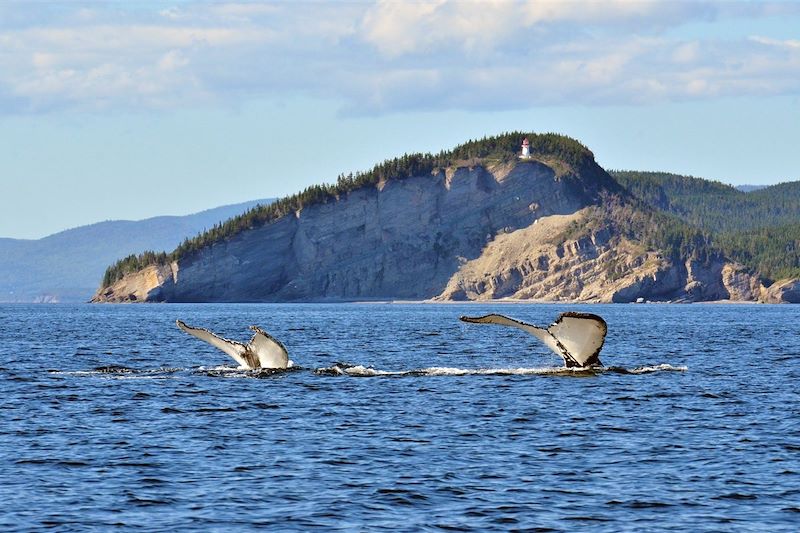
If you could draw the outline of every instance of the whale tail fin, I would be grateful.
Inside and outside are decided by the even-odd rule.
[[[537,337],[554,352],[564,359],[566,367],[571,368],[577,367],[600,366],[599,354],[604,344],[608,326],[603,318],[597,315],[589,313],[566,312],[559,315],[555,322],[546,328],[525,323],[503,315],[493,314],[477,317],[461,316],[460,320],[465,322],[474,323],[502,325],[518,328]]]
[[[283,344],[266,332],[260,329],[258,326],[253,325],[249,327],[255,333],[251,340],[247,346],[248,350],[258,358],[260,368],[287,368],[290,364],[287,350]]]
[[[224,352],[235,360],[241,367],[249,369],[268,368],[287,368],[290,364],[287,350],[282,343],[256,326],[249,326],[255,333],[249,343],[245,345],[239,342],[223,338],[204,328],[190,326],[180,320],[176,320],[177,328],[208,343]]]
[[[257,361],[249,354],[246,346],[239,342],[223,338],[206,329],[197,327],[190,326],[180,320],[176,320],[177,327],[183,331],[206,342],[219,349],[234,359],[241,366],[247,368],[257,368]]]
[[[567,312],[559,315],[556,321],[547,328],[548,331],[571,356],[580,367],[593,366],[601,366],[602,364],[599,359],[599,354],[603,347],[607,331],[607,324],[603,318],[597,315],[589,313]]]

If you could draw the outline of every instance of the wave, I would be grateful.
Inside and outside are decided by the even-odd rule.
[[[273,368],[247,369],[239,367],[222,366],[212,367],[199,367],[194,372],[209,376],[216,377],[241,378],[265,378],[299,370],[303,370],[303,367],[293,365],[286,368]]]
[[[416,376],[455,376],[478,375],[545,375],[568,376],[591,376],[606,373],[631,374],[642,374],[667,371],[687,371],[689,367],[664,364],[628,369],[621,367],[568,368],[560,367],[512,368],[467,369],[451,367],[431,367],[406,371],[386,371],[360,365],[355,365],[344,363],[336,363],[330,367],[316,369],[315,373],[319,375],[361,377],[393,377]]]
[[[183,371],[184,369],[180,368],[162,367],[154,369],[135,369],[122,366],[110,365],[108,366],[103,366],[90,370],[67,371],[55,370],[48,370],[50,374],[70,375],[79,376],[106,376],[118,379],[152,379],[165,377],[170,374]]]
[[[634,374],[642,374],[656,372],[669,371],[680,372],[684,372],[688,371],[688,366],[675,366],[668,364],[659,364],[659,365],[640,367],[628,370],[629,373]]]
[[[626,374],[644,374],[669,371],[684,372],[688,370],[688,366],[675,366],[668,364],[638,367],[629,369],[622,367],[599,367],[570,369],[565,367],[499,368],[468,369],[453,367],[431,367],[401,371],[382,370],[362,365],[338,362],[329,367],[313,369],[314,374],[325,376],[372,377],[416,377],[487,375],[506,376],[513,375],[594,376],[607,373]],[[154,369],[135,369],[119,366],[106,366],[84,371],[68,371],[50,370],[49,373],[83,376],[101,375],[121,379],[152,379],[163,378],[175,373],[189,370],[196,373],[214,377],[241,378],[266,378],[296,371],[309,370],[296,365],[285,369],[248,369],[222,365],[210,367],[203,366],[193,369],[163,367]]]

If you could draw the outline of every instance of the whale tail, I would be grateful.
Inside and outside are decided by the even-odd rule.
[[[250,328],[255,333],[247,346],[248,351],[255,354],[259,362],[259,368],[287,368],[293,364],[289,359],[287,350],[283,343],[255,325],[251,325]]]
[[[607,329],[607,325],[604,319],[598,315],[587,313],[567,312],[559,315],[555,322],[546,328],[525,323],[503,315],[493,314],[477,317],[460,316],[460,320],[468,323],[493,324],[514,327],[522,330],[537,337],[554,352],[563,358],[567,368],[579,368],[593,366],[603,366],[599,358],[599,354],[604,344]]]
[[[190,326],[180,320],[176,320],[176,324],[179,329],[208,343],[224,352],[236,361],[242,367],[247,369],[270,368],[287,368],[290,364],[285,346],[279,341],[256,326],[249,326],[255,333],[250,342],[246,345],[239,342],[223,338],[204,328]]]

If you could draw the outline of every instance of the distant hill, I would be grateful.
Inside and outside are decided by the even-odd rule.
[[[695,177],[658,172],[624,171],[610,171],[611,175],[632,194],[649,205],[676,215],[696,227],[717,233],[727,233],[794,224],[800,221],[800,182],[787,182],[746,192],[720,182],[707,180]]]
[[[85,302],[93,295],[107,265],[130,253],[140,253],[146,250],[172,250],[184,240],[208,229],[225,220],[243,213],[259,204],[264,205],[271,203],[271,198],[218,207],[185,216],[161,216],[138,221],[117,220],[101,222],[64,231],[36,240],[0,238],[0,302],[38,302],[47,301],[70,302]]]
[[[769,186],[765,185],[756,185],[742,184],[744,185],[739,185],[735,186],[736,189],[742,192],[746,193],[755,191],[763,189]]]

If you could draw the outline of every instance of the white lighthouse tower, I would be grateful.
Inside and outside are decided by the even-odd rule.
[[[522,142],[522,151],[520,156],[518,156],[522,159],[526,159],[530,158],[530,144],[528,138],[526,137]]]

